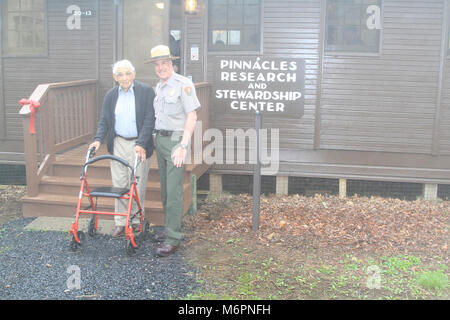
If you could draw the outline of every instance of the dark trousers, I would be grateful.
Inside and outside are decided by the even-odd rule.
[[[183,187],[184,177],[184,165],[178,168],[174,166],[171,156],[175,146],[179,144],[179,139],[173,142],[171,136],[166,136],[156,135],[156,149],[159,172],[160,176],[161,192],[161,198],[165,217],[166,243],[173,245],[178,246],[183,236],[183,223],[184,191]]]

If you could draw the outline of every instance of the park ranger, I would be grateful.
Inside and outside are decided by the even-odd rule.
[[[165,233],[155,235],[155,240],[162,243],[158,246],[156,253],[159,256],[166,256],[172,254],[177,249],[183,236],[183,226],[182,221],[184,201],[184,191],[183,187],[184,177],[184,167],[192,134],[194,130],[197,118],[196,110],[201,106],[196,95],[195,88],[191,80],[174,72],[172,61],[179,58],[171,55],[169,47],[161,44],[151,49],[151,59],[145,63],[154,63],[155,71],[160,80],[156,86],[156,96],[154,102],[156,120],[155,124],[156,138],[156,149],[161,187],[161,196],[165,217]]]

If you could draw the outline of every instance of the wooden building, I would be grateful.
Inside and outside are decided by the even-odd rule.
[[[156,80],[152,67],[143,63],[149,56],[151,47],[161,42],[178,46],[181,58],[179,72],[192,78],[195,83],[208,83],[211,87],[210,94],[209,127],[222,131],[254,128],[254,110],[245,103],[234,109],[220,92],[234,90],[236,95],[252,92],[250,100],[255,101],[253,82],[261,85],[260,101],[276,103],[274,91],[292,90],[301,92],[301,98],[286,104],[286,109],[263,111],[263,128],[279,130],[279,159],[276,174],[281,193],[289,176],[340,178],[344,189],[346,179],[378,180],[423,183],[427,192],[435,193],[439,184],[450,184],[450,93],[449,0],[201,0],[195,1],[113,0],[1,0],[0,125],[0,163],[25,163],[24,140],[18,100],[29,96],[39,84],[92,79],[96,82],[97,116],[104,93],[112,86],[111,66],[117,59],[128,58],[136,65],[138,79],[154,84]],[[226,62],[254,64],[256,60],[270,64],[275,78],[271,84],[263,71],[260,75],[265,80],[259,81],[248,77],[255,67],[242,71],[236,63],[236,82],[219,77]],[[209,169],[212,183],[223,174],[252,174],[252,164],[213,163]],[[277,75],[283,62],[298,66],[294,84]],[[194,12],[186,12],[185,2],[194,3]],[[264,99],[267,91],[270,98]]]

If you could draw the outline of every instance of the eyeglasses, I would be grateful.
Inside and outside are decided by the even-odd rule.
[[[124,73],[118,73],[115,75],[119,78],[123,78],[124,76],[129,77],[130,77],[134,74],[131,72],[128,72]]]

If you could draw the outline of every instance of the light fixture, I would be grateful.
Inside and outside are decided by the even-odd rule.
[[[159,1],[161,2],[156,2],[155,5],[157,8],[163,10],[164,8],[164,2],[163,2]]]
[[[197,12],[197,0],[185,0],[185,13],[188,14],[196,14]]]

